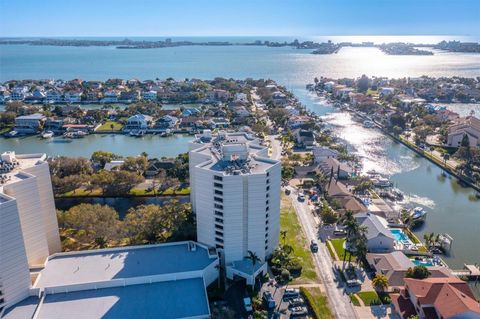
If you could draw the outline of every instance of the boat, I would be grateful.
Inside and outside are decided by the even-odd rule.
[[[374,127],[374,123],[373,122],[369,120],[365,120],[363,123],[363,127],[367,128],[371,128]]]
[[[399,189],[395,188],[394,187],[391,191],[391,193],[395,196],[396,200],[399,200],[400,201],[404,199],[404,195]]]
[[[81,131],[70,131],[72,132],[67,132],[62,135],[66,138],[82,138],[89,134],[88,133]]]
[[[387,178],[381,177],[374,177],[376,178],[372,178],[372,182],[375,187],[388,187],[392,186],[392,182]]]
[[[411,218],[413,223],[420,223],[425,221],[426,219],[427,212],[421,207],[416,207],[410,211],[410,218]]]
[[[130,131],[129,135],[133,137],[143,137],[141,136],[145,135],[145,130],[134,130]]]
[[[448,234],[447,233],[443,233],[438,236],[439,237],[438,244],[441,249],[445,251],[449,250],[450,249],[453,242],[453,238]]]
[[[18,135],[18,132],[14,130],[11,131],[5,134],[6,137],[14,137]]]
[[[52,138],[54,135],[55,134],[51,131],[46,131],[42,133],[41,136],[41,137],[45,139]]]

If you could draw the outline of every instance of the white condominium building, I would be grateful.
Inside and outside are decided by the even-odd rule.
[[[221,132],[214,136],[207,130],[189,145],[191,199],[197,222],[197,240],[212,247],[216,247],[226,268],[227,277],[232,278],[236,275],[246,278],[248,284],[252,284],[255,276],[266,269],[266,260],[278,245],[279,235],[281,162],[268,158],[268,148],[261,144],[260,140],[249,134],[242,132],[233,133]],[[260,260],[254,264],[247,257],[250,251],[254,252]]]
[[[35,268],[44,263],[49,255],[60,251],[61,249],[55,206],[48,165],[45,154],[16,155],[12,152],[1,153],[0,164],[0,289],[1,293],[0,300],[0,309],[5,305],[14,303],[28,296],[30,285],[29,268]]]

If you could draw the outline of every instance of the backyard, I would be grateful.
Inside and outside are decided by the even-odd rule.
[[[96,131],[99,132],[107,132],[118,131],[122,130],[123,126],[122,124],[117,122],[111,121],[107,121],[107,122],[101,125]]]

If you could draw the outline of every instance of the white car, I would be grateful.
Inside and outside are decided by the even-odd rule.
[[[251,312],[253,310],[252,305],[251,299],[248,297],[247,297],[243,299],[244,307],[247,312]]]

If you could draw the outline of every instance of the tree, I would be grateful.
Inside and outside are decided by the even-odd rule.
[[[91,184],[95,187],[101,188],[102,194],[107,195],[114,195],[125,194],[129,192],[133,187],[144,181],[144,178],[135,173],[126,171],[108,171],[102,170],[97,173],[93,175],[91,179]]]
[[[142,156],[138,156],[136,157],[128,157],[124,159],[124,163],[122,164],[121,169],[129,172],[133,172],[138,174],[139,175],[143,175],[144,173],[147,169],[148,165],[148,161],[146,157]]]
[[[59,218],[61,228],[72,229],[76,231],[74,237],[81,242],[93,243],[97,246],[105,247],[110,240],[118,239],[120,221],[118,214],[114,209],[107,205],[91,204],[86,204],[84,203],[73,207],[64,213],[60,213],[61,218]]]
[[[382,274],[378,275],[377,275],[373,278],[372,283],[373,287],[378,291],[379,291],[383,292],[388,286],[388,280],[386,276]]]
[[[92,154],[91,159],[91,161],[95,163],[97,163],[102,167],[104,167],[106,163],[110,162],[116,159],[120,158],[121,157],[117,155],[112,152],[104,151],[96,151]]]
[[[281,238],[282,236],[283,245],[285,245],[286,238],[287,234],[287,230],[281,230],[280,233]]]
[[[363,93],[367,91],[369,87],[369,78],[365,75],[361,75],[363,76],[359,79],[358,79],[356,84],[358,92],[363,92]]]
[[[80,157],[76,158],[72,157],[59,156],[49,160],[49,166],[51,175],[61,178],[72,175],[90,175],[93,171],[90,163],[87,159]]]
[[[114,129],[114,125],[112,122],[110,125],[111,131],[115,130]]]
[[[431,274],[429,270],[424,266],[414,266],[416,267],[411,268],[413,267],[408,268],[408,269],[405,275],[406,278],[423,279],[428,278]]]
[[[257,263],[261,261],[261,260],[256,253],[250,250],[248,250],[247,255],[245,258],[249,260],[250,260],[252,268],[252,281],[254,282],[252,286],[255,286],[255,267]]]
[[[335,223],[338,221],[338,217],[334,210],[331,209],[326,202],[325,202],[321,210],[320,215],[321,218],[324,224],[330,225]]]

